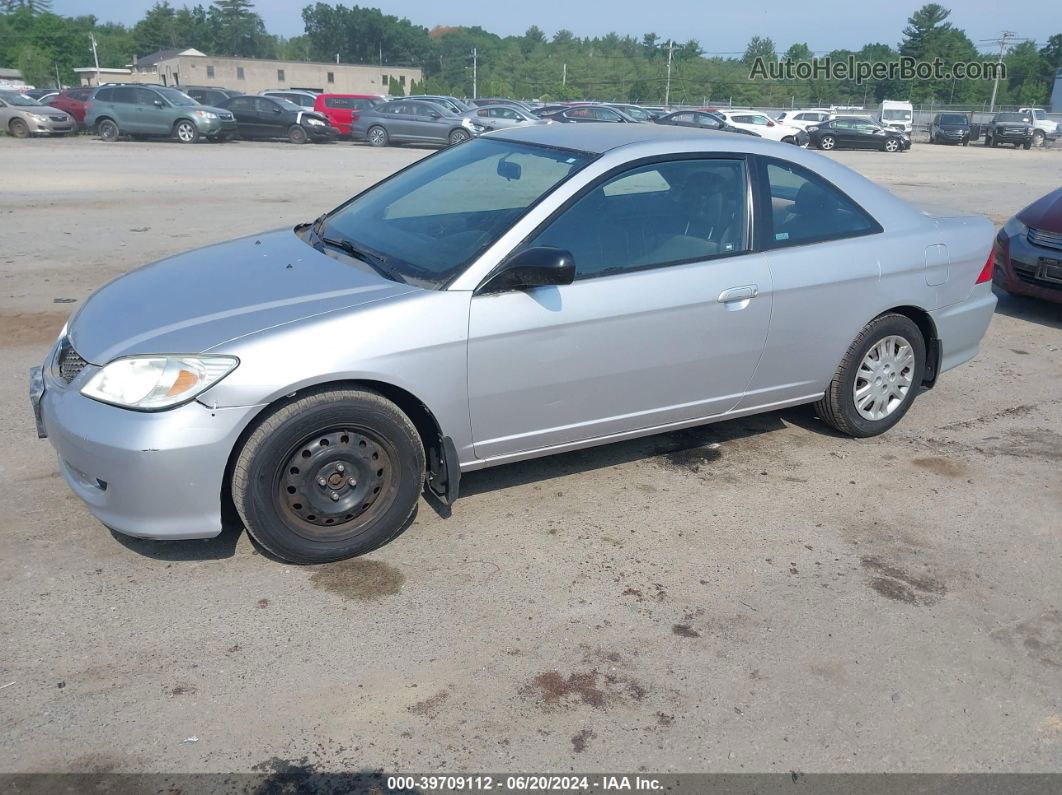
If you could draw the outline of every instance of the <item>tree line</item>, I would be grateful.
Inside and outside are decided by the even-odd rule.
[[[48,0],[0,0],[0,64],[20,69],[28,82],[40,85],[74,82],[73,68],[92,64],[91,36],[96,39],[101,66],[123,66],[139,56],[167,47],[193,47],[209,54],[269,58],[421,67],[426,78],[416,91],[471,96],[475,53],[478,95],[547,99],[598,99],[659,104],[667,97],[672,103],[697,104],[708,101],[767,106],[876,103],[886,98],[922,103],[979,105],[989,101],[992,81],[933,79],[857,81],[816,79],[766,81],[749,76],[755,59],[804,61],[828,55],[832,60],[891,61],[904,55],[924,62],[939,58],[946,63],[995,60],[999,54],[981,53],[965,32],[951,21],[951,11],[933,2],[911,14],[897,44],[869,43],[857,50],[812,51],[806,42],[794,42],[782,51],[772,39],[753,35],[742,53],[707,54],[697,40],[669,41],[651,32],[639,37],[614,33],[582,38],[563,28],[549,36],[536,25],[521,35],[501,36],[478,27],[424,27],[374,8],[316,3],[302,9],[304,32],[288,38],[269,33],[250,0],[216,0],[208,5],[174,6],[167,0],[159,0],[132,26],[101,22],[94,16],[63,17],[50,12]],[[1042,42],[1022,41],[1004,56],[1008,76],[999,83],[997,105],[1041,105],[1048,101],[1056,70],[1062,66],[1062,36],[1059,32]],[[403,92],[395,83],[390,93]]]

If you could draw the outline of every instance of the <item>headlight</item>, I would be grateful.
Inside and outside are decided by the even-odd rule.
[[[314,126],[326,126],[326,122],[316,118],[311,117],[307,117],[304,119],[307,124]]]
[[[157,355],[153,356],[134,356],[114,360],[97,372],[83,388],[81,394],[99,401],[127,408],[150,411],[169,408],[191,400],[231,372],[239,363],[238,358],[227,356],[212,356]]]
[[[49,121],[49,116],[41,114],[33,113],[28,114],[35,120],[40,122],[44,122]]]
[[[1025,234],[1027,229],[1026,225],[1019,221],[1017,217],[1013,217],[1005,223],[1003,227],[1003,233],[1009,237],[1021,236]]]
[[[209,111],[201,110],[195,110],[195,115],[201,118],[211,120],[218,118],[217,114]]]

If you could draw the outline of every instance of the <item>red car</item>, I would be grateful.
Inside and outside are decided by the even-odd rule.
[[[314,106],[315,111],[326,116],[333,127],[337,128],[342,136],[350,137],[352,124],[359,119],[360,112],[381,103],[383,99],[376,95],[344,94],[321,94],[316,99]]]
[[[46,104],[66,112],[76,120],[79,126],[84,126],[85,115],[89,104],[89,99],[94,89],[90,87],[64,89],[57,95],[51,98]]]
[[[993,282],[1008,293],[1035,297],[1062,304],[1062,188],[1058,188],[1034,202],[1019,212],[1002,227],[995,240]]]

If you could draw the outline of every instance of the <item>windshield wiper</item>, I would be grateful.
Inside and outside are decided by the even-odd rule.
[[[387,267],[383,258],[359,247],[349,240],[324,237],[318,237],[321,243],[340,250],[347,254],[368,264],[378,273],[388,279],[405,284],[406,280],[398,273]]]

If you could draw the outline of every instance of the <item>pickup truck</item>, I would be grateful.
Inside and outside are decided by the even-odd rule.
[[[1033,127],[1020,112],[997,113],[985,128],[985,146],[995,147],[1002,143],[1010,143],[1027,150],[1031,148],[1033,141]]]
[[[1041,146],[1047,141],[1056,139],[1062,131],[1059,124],[1048,119],[1044,108],[1022,108],[1018,110],[1033,127],[1033,145]]]

